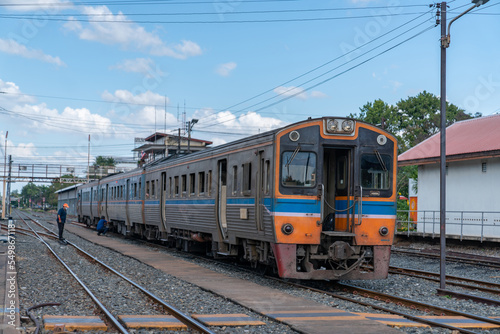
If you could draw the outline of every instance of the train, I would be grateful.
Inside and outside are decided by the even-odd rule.
[[[280,277],[307,280],[382,279],[387,277],[391,250],[395,231],[396,203],[397,139],[391,134],[378,127],[358,120],[341,117],[323,117],[306,120],[277,129],[190,154],[174,154],[139,167],[131,171],[115,174],[77,187],[77,207],[78,221],[92,227],[104,215],[113,231],[128,236],[156,240],[185,251],[201,251],[212,257],[235,257],[254,266],[273,269]]]

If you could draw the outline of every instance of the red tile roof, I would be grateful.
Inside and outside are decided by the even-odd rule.
[[[500,156],[500,114],[488,116],[457,122],[447,127],[446,134],[446,151],[447,161],[471,159],[488,156]],[[438,133],[398,156],[398,163],[400,166],[409,165],[418,165],[428,163],[434,163],[439,161],[440,151],[440,133]]]

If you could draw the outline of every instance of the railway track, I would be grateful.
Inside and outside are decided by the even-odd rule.
[[[280,280],[273,277],[265,277],[278,281],[283,284],[291,284],[300,289],[307,289],[339,299],[347,301],[389,313],[396,314],[415,321],[427,324],[431,326],[442,327],[455,331],[465,333],[478,333],[471,330],[453,326],[443,325],[443,323],[427,319],[420,315],[411,314],[417,311],[425,315],[433,314],[440,315],[444,314],[464,317],[496,325],[500,325],[500,321],[469,313],[456,311],[448,308],[438,307],[433,305],[382,293],[349,285],[341,285],[335,284],[335,290],[333,293],[330,286],[322,286],[307,285]],[[431,273],[425,276],[426,272],[421,271],[417,271],[402,273],[401,268],[396,268],[391,268],[394,274],[399,274],[412,275],[417,278],[427,278],[432,277]],[[490,287],[483,288],[493,290],[488,292],[496,291],[497,285],[493,283]],[[469,283],[486,285],[486,282],[470,280]],[[146,243],[150,246],[164,249],[167,248],[156,244]],[[219,265],[230,266],[234,270],[235,266],[230,264],[217,262]],[[198,258],[194,254],[189,254],[190,258]],[[205,261],[214,261],[203,257],[199,257]],[[238,266],[238,270],[250,271],[246,269]],[[456,279],[452,276],[449,276],[447,280]],[[169,248],[169,252],[177,252]],[[348,292],[352,296],[345,296]],[[370,303],[367,299],[375,301]],[[381,307],[381,303],[387,304]],[[250,272],[256,274],[255,270]],[[409,312],[404,311],[405,307]],[[186,254],[181,252],[180,254]]]
[[[111,323],[115,330],[121,333],[129,333],[120,320],[118,320],[117,314],[124,314],[119,312],[119,306],[113,304],[113,294],[109,292],[115,291],[118,284],[127,284],[133,287],[127,289],[129,295],[127,296],[137,307],[137,314],[143,313],[150,314],[162,314],[161,311],[166,311],[177,319],[191,329],[201,333],[213,333],[210,329],[188,315],[183,313],[172,305],[164,301],[143,287],[76,245],[70,242],[67,245],[75,251],[70,253],[66,248],[63,252],[53,241],[58,239],[54,233],[33,219],[28,217],[37,227],[42,228],[48,232],[43,233],[37,231],[23,218],[23,214],[18,211],[15,212],[36,237],[43,242],[43,243],[52,254],[79,284],[93,301],[95,305],[105,317],[107,323]],[[88,286],[85,281],[89,275],[99,275],[103,276],[102,285],[97,288]],[[77,254],[84,257],[83,261],[74,257]],[[111,275],[119,279],[110,279]],[[75,263],[78,262],[78,265],[70,265]]]
[[[329,291],[329,288],[323,288],[313,287],[319,283],[313,282],[311,285],[303,284],[270,276],[263,275],[264,277],[284,284],[328,295],[334,298],[340,299],[385,312],[401,316],[414,321],[436,327],[446,328],[461,333],[478,333],[471,330],[449,325],[445,325],[441,322],[431,320],[405,312],[400,311],[358,299],[361,297],[372,299],[378,302],[382,301],[388,304],[392,304],[399,307],[405,307],[413,311],[418,310],[425,314],[458,316],[476,320],[500,326],[500,321],[484,317],[469,313],[457,311],[392,295],[386,294],[372,290],[360,288],[353,285],[344,284],[336,282],[333,284],[344,293],[348,292],[352,293],[353,297],[347,297],[341,293]],[[191,257],[208,261],[215,261],[219,264],[254,274],[258,274],[255,270],[239,266],[235,266],[234,263],[223,262],[202,256],[194,255],[190,254]],[[187,254],[158,244],[141,240],[140,242],[150,246],[168,250],[180,254]],[[486,302],[486,298],[463,294],[463,298],[467,297],[477,302],[497,305],[496,303]],[[491,287],[499,287],[498,284],[468,279],[471,283],[487,285],[489,283]],[[426,272],[414,270],[412,276],[414,277],[430,279],[422,275]],[[391,267],[394,274],[403,274],[402,268]],[[500,292],[500,290],[484,287],[483,289],[488,292]],[[443,294],[449,295],[454,293],[443,289]],[[450,275],[447,279],[460,279]],[[474,288],[476,286],[463,284],[467,287]],[[410,275],[411,271],[409,270],[405,273]],[[455,293],[455,297],[461,295]]]
[[[494,257],[484,256],[467,253],[463,253],[450,251],[446,251],[446,261],[464,263],[468,264],[486,266],[494,268],[500,268],[500,258]],[[407,249],[397,248],[393,247],[390,253],[397,254],[402,254],[421,257],[431,258],[435,259],[440,257],[440,250],[428,249],[423,250]]]
[[[477,280],[458,276],[446,275],[446,285],[456,286],[470,290],[480,291],[497,295],[500,295],[500,284],[491,282]],[[440,274],[432,272],[399,267],[390,266],[389,273],[394,274],[403,275],[440,282]],[[445,289],[438,289],[438,292],[442,295],[451,295],[456,298],[465,299],[471,299],[477,302],[493,305],[500,306],[500,300],[482,297],[469,294],[464,294]]]

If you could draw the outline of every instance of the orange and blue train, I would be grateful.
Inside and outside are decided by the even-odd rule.
[[[387,277],[396,216],[396,177],[397,141],[393,135],[377,127],[358,120],[338,117],[326,117],[310,119],[268,132],[190,154],[175,154],[128,172],[117,174],[77,187],[78,220],[92,226],[104,215],[116,232],[126,235],[158,240],[187,251],[201,250],[214,257],[233,256],[249,262],[256,266],[266,266],[275,270],[280,277],[303,279],[378,279]]]

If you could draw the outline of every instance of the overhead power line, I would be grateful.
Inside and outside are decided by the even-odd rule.
[[[362,15],[354,16],[333,17],[311,18],[270,19],[258,19],[236,20],[214,20],[210,21],[206,20],[192,21],[179,21],[145,20],[118,20],[113,17],[113,20],[95,19],[79,19],[74,17],[60,18],[44,17],[44,20],[51,21],[74,22],[103,23],[115,24],[119,23],[126,24],[134,24],[138,23],[143,24],[235,24],[258,23],[269,23],[292,22],[303,22],[322,21],[343,20],[362,19],[380,17],[385,17],[404,16],[421,14],[421,12],[417,13],[398,13]],[[36,16],[28,15],[0,15],[1,18],[10,19],[20,19],[25,20],[36,19]]]

